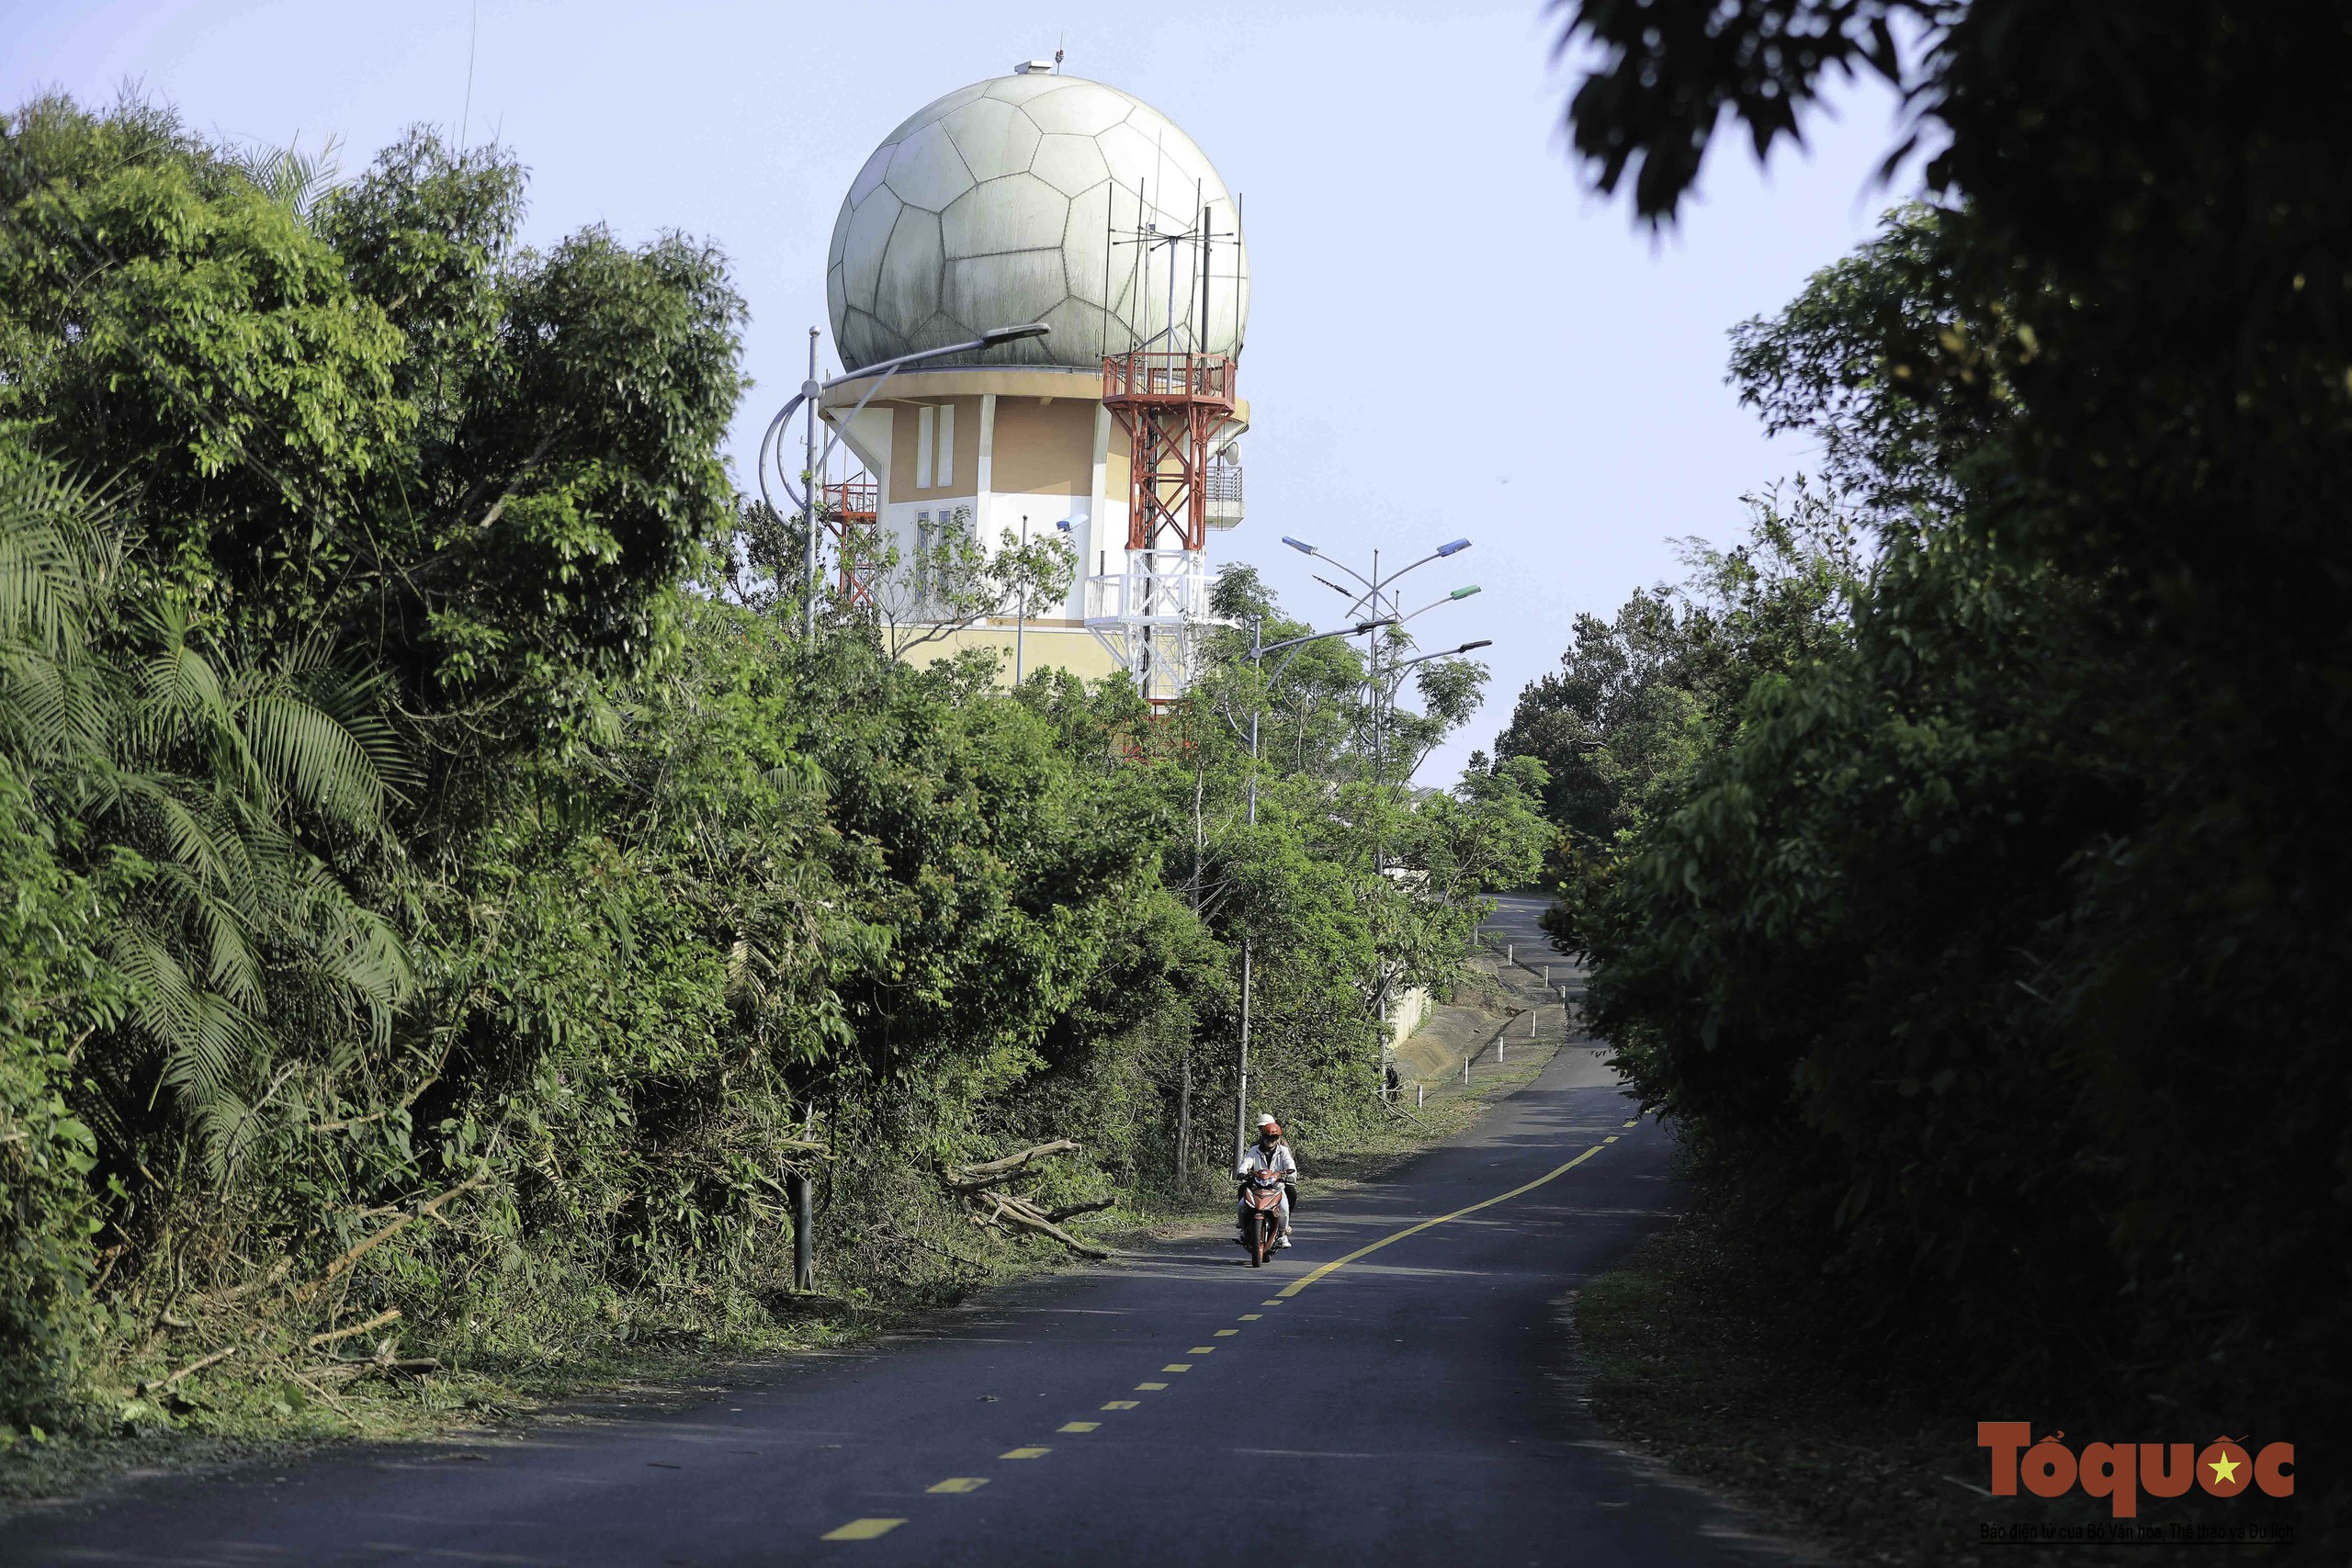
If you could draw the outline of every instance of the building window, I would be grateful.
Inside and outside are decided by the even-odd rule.
[[[955,481],[955,407],[951,404],[938,408],[936,457],[933,470],[935,485],[940,488],[949,488]]]
[[[917,513],[913,582],[918,617],[946,619],[954,611],[952,589],[967,547],[972,538],[972,509],[966,505]]]
[[[929,405],[918,409],[916,454],[913,484],[916,489],[931,489],[933,464],[934,434],[937,411]]]

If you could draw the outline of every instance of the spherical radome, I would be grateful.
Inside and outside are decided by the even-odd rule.
[[[842,204],[829,247],[828,305],[843,368],[968,339],[989,328],[1046,320],[1053,334],[989,350],[987,361],[1095,367],[1102,355],[1147,345],[1238,354],[1246,333],[1249,268],[1236,206],[1214,167],[1190,137],[1148,106],[1115,88],[1080,77],[1032,73],[973,84],[935,100],[898,126],[860,169]],[[1204,208],[1212,238],[1205,315],[1197,243],[1139,243],[1138,231],[1172,234],[1196,229]]]

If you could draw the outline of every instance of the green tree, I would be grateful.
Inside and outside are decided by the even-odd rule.
[[[1569,12],[1570,39],[1599,55],[1569,113],[1577,144],[1605,187],[1630,176],[1640,212],[1669,219],[1720,122],[1742,121],[1759,149],[1790,133],[1834,73],[1875,71],[1912,105],[1939,209],[1902,216],[1885,238],[1740,342],[1746,393],[1779,425],[1819,431],[1859,501],[1894,516],[1854,616],[1854,656],[1753,693],[1736,741],[1704,764],[1586,934],[1602,965],[1601,1009],[1655,1097],[1808,1197],[1794,1211],[1870,1280],[1891,1321],[1916,1312],[2032,1375],[2042,1367],[2326,1426],[2346,1407],[2352,1134],[2340,1112],[2348,874],[2344,773],[2351,667],[2333,586],[2347,570],[2333,509],[2352,450],[2352,364],[2341,329],[2352,280],[2335,174],[2347,153],[2315,62],[2343,43],[2343,17],[2320,8],[2162,6],[2126,13],[2008,0],[1631,5],[1590,0]]]

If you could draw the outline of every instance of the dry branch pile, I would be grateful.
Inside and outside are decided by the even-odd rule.
[[[366,1255],[422,1220],[447,1221],[444,1206],[487,1183],[487,1174],[479,1174],[396,1216],[333,1259],[318,1278],[287,1289],[293,1260],[282,1258],[260,1276],[210,1295],[186,1301],[197,1322],[183,1318],[167,1307],[155,1314],[156,1330],[209,1328],[235,1341],[198,1357],[166,1376],[135,1384],[131,1393],[136,1399],[169,1395],[186,1378],[241,1355],[275,1364],[318,1393],[326,1393],[321,1383],[336,1384],[375,1375],[419,1375],[441,1370],[438,1359],[400,1356],[397,1335],[383,1337],[365,1357],[350,1358],[331,1349],[340,1342],[396,1324],[402,1315],[398,1307],[387,1308],[358,1323],[306,1334],[299,1322],[323,1313],[330,1323],[344,1309],[329,1298]]]
[[[1080,1149],[1080,1145],[1067,1139],[1031,1147],[1015,1155],[989,1162],[953,1168],[939,1166],[937,1174],[944,1189],[966,1203],[968,1219],[976,1227],[1042,1235],[1057,1242],[1080,1255],[1102,1261],[1112,1255],[1063,1230],[1060,1223],[1080,1214],[1114,1208],[1116,1199],[1104,1199],[1046,1211],[1029,1200],[1006,1190],[1010,1184],[1035,1174],[1038,1161]]]

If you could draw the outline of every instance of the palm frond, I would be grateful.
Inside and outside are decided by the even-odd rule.
[[[338,821],[363,827],[380,819],[387,794],[384,782],[368,748],[337,717],[282,688],[257,694],[242,705],[243,733],[261,774],[297,804]]]
[[[341,184],[340,140],[329,137],[315,153],[303,153],[298,141],[284,147],[259,146],[242,150],[232,155],[232,164],[262,195],[298,218],[307,219],[318,201]]]

